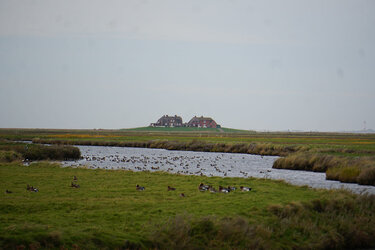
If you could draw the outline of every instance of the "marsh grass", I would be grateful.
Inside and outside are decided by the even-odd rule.
[[[193,132],[184,132],[174,128],[167,131],[141,131],[117,130],[79,130],[37,129],[0,129],[0,138],[4,138],[12,140],[31,140],[34,138],[39,138],[45,140],[55,140],[68,142],[71,141],[78,141],[90,143],[94,141],[113,144],[120,142],[148,142],[156,140],[179,141],[190,142],[194,140],[210,143],[239,144],[271,144],[276,146],[289,147],[300,147],[315,150],[329,154],[336,154],[352,156],[354,155],[359,156],[369,155],[375,153],[375,134],[353,134],[331,133],[284,133],[280,132],[266,133],[255,132],[237,133],[240,131],[232,132],[232,130],[222,129],[226,132],[214,133],[209,133],[197,131]]]
[[[339,156],[335,156],[323,154],[313,153],[298,153],[294,154],[291,154],[285,157],[277,159],[274,163],[272,168],[282,169],[303,170],[308,171],[321,172],[325,172],[328,168],[335,167],[339,165],[344,163],[344,158]]]
[[[152,233],[149,238],[153,245],[157,249],[242,249],[268,249],[272,248],[272,241],[271,239],[272,231],[263,225],[258,225],[252,224],[246,219],[241,217],[227,218],[220,219],[214,216],[211,216],[194,219],[184,216],[176,216],[163,224]]]
[[[369,167],[364,169],[360,172],[360,173],[357,178],[357,182],[360,184],[365,185],[375,185],[375,167]]]
[[[375,157],[349,157],[329,155],[318,153],[296,153],[276,160],[273,165],[273,168],[282,169],[302,170],[320,172],[326,172],[326,178],[330,180],[336,180],[348,183],[356,183],[366,185],[375,185]]]
[[[250,154],[278,156],[284,156],[274,162],[273,167],[280,169],[302,170],[320,172],[326,172],[327,179],[336,180],[349,183],[356,183],[370,185],[375,185],[375,177],[372,169],[375,168],[375,157],[358,157],[340,155],[352,152],[346,148],[326,149],[321,149],[311,148],[305,145],[282,145],[267,143],[252,143],[248,144],[244,143],[214,143],[200,140],[184,141],[156,140],[139,142],[135,141],[128,142],[124,141],[109,141],[87,140],[56,140],[35,138],[32,142],[37,143],[70,144],[100,146],[140,147],[145,148],[161,148],[169,150],[201,151],[208,152],[243,153]],[[332,154],[328,154],[328,151],[338,153],[339,155]],[[368,172],[368,175],[363,174]]]
[[[16,143],[5,141],[0,141],[0,161],[5,161],[10,162],[16,160],[23,160],[21,159],[30,160],[75,160],[80,158],[81,156],[80,150],[76,147],[65,145],[41,145],[20,143]]]
[[[294,145],[286,146],[278,145],[270,143],[252,143],[248,144],[244,143],[216,143],[199,140],[184,141],[170,140],[133,141],[113,141],[91,140],[80,140],[46,139],[34,138],[32,143],[47,144],[70,145],[108,146],[129,147],[154,148],[158,148],[170,150],[198,151],[207,152],[241,153],[276,156],[274,155],[284,156],[297,151],[306,151],[308,147],[302,146],[292,146]]]
[[[151,240],[156,248],[165,249],[175,249],[180,246],[187,249],[199,248],[218,249],[273,249],[277,248],[288,249],[346,249],[375,247],[373,239],[375,232],[373,225],[375,220],[373,216],[375,209],[375,196],[356,196],[339,194],[336,198],[324,199],[317,199],[301,202],[294,202],[284,205],[268,205],[268,211],[275,216],[269,220],[255,224],[244,218],[238,216],[231,218],[204,217],[195,220],[188,217],[177,216],[164,224],[152,234]]]
[[[43,248],[77,247],[86,249],[101,248],[151,248],[172,249],[183,245],[187,248],[268,248],[293,248],[295,242],[300,242],[305,247],[317,240],[309,236],[309,231],[299,235],[297,228],[296,233],[288,234],[287,225],[283,225],[285,232],[278,230],[283,220],[268,208],[274,204],[280,204],[281,209],[290,204],[305,204],[318,199],[323,204],[335,197],[339,208],[342,200],[353,200],[358,196],[342,191],[313,190],[307,187],[298,187],[279,181],[249,178],[229,178],[175,175],[159,172],[136,172],[113,170],[74,168],[65,168],[44,161],[26,166],[16,163],[0,164],[0,206],[0,248],[15,248],[22,245],[28,248],[39,246]],[[226,194],[203,192],[198,191],[198,186],[201,182],[216,186],[250,186],[254,189],[250,192],[235,192]],[[372,205],[360,200],[352,203],[356,212],[359,205],[355,204],[364,202],[368,209],[368,215],[364,214],[362,223],[365,228],[367,222],[373,222],[375,212]],[[333,222],[351,214],[344,211],[337,216],[333,213],[328,214]],[[323,216],[328,210],[324,207],[321,213],[314,214],[317,220],[324,224]],[[26,191],[26,184],[39,188],[39,192]],[[69,187],[75,175],[80,188]],[[136,191],[136,183],[146,187],[146,191]],[[175,187],[176,191],[167,191],[167,185]],[[322,237],[327,234],[323,230],[318,236]],[[5,193],[5,189],[12,190],[10,194]],[[180,197],[179,193],[184,193],[186,197]],[[352,226],[343,222],[342,226]],[[370,236],[375,236],[370,229]],[[274,236],[278,231],[281,236]],[[340,235],[344,238],[349,236]]]
[[[278,219],[274,225],[274,237],[280,237],[281,241],[286,240],[291,236],[296,237],[292,244],[292,248],[318,249],[341,249],[370,248],[375,246],[375,242],[373,238],[375,234],[375,227],[373,227],[375,220],[372,214],[375,209],[375,195],[347,196],[337,195],[339,196],[329,199],[317,199],[306,202],[295,202],[283,206],[273,205],[269,206],[269,209]]]
[[[49,146],[43,145],[31,145],[24,149],[22,153],[25,159],[34,160],[72,160],[79,159],[81,156],[80,150],[76,147],[70,146],[53,145]]]
[[[358,177],[361,172],[359,168],[357,167],[343,166],[345,167],[335,167],[329,168],[326,172],[326,179],[333,180],[338,180],[342,182],[351,183],[356,183]]]
[[[0,150],[0,162],[9,162],[18,161],[22,160],[22,156],[21,154],[14,151]]]
[[[241,153],[264,155],[277,155],[285,158],[280,159],[275,163],[275,167],[280,168],[324,172],[331,168],[336,168],[330,171],[327,177],[347,182],[356,182],[360,184],[374,185],[374,159],[369,159],[375,155],[375,134],[308,133],[272,133],[246,132],[236,131],[232,133],[228,129],[223,133],[197,131],[193,132],[186,132],[168,128],[166,131],[97,130],[64,130],[18,129],[0,129],[0,138],[5,138],[13,140],[33,140],[37,143],[72,145],[114,146],[127,147],[160,148],[174,150],[182,150],[216,152]],[[349,171],[349,168],[356,168],[356,171]]]

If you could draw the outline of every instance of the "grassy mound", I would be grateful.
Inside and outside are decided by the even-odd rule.
[[[235,129],[231,128],[208,128],[188,127],[137,127],[139,128],[123,129],[122,130],[122,131],[126,131],[145,132],[194,132],[213,133],[255,133],[254,131],[244,130]]]

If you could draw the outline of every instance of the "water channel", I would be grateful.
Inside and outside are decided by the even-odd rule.
[[[118,169],[136,171],[161,171],[191,175],[217,176],[226,177],[240,177],[244,178],[251,177],[275,179],[280,179],[295,185],[306,185],[314,188],[337,189],[341,188],[350,190],[356,193],[368,193],[375,194],[375,187],[344,183],[325,179],[325,173],[320,173],[304,171],[272,169],[273,162],[279,157],[275,156],[263,156],[246,154],[230,153],[197,152],[187,151],[177,151],[161,149],[138,148],[118,147],[96,146],[75,146],[80,149],[83,159],[76,161],[69,161],[63,162],[63,166],[84,166],[91,168]]]

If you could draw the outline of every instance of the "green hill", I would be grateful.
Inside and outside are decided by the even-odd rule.
[[[187,127],[137,127],[139,128],[123,129],[121,130],[125,131],[129,131],[148,132],[198,132],[217,133],[252,133],[255,131],[243,130],[228,128],[207,128]]]

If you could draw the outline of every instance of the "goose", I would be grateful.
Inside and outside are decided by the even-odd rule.
[[[7,189],[5,192],[8,194],[12,193],[13,192]]]
[[[136,186],[136,190],[141,191],[145,190],[145,187],[142,187],[137,184]]]
[[[185,197],[185,195],[186,194],[182,193],[181,192],[180,197]]]
[[[225,193],[229,193],[230,191],[228,189],[224,188],[221,186],[219,186],[219,192]]]
[[[205,185],[202,183],[201,182],[198,188],[200,191],[206,191],[210,188],[209,187],[208,185]]]
[[[216,193],[217,191],[214,187],[210,186],[209,189],[210,192],[212,193]]]
[[[28,183],[27,185],[27,190],[29,191],[38,192],[39,190],[38,189],[33,187],[34,186],[30,186]]]
[[[251,187],[245,187],[241,186],[240,189],[242,191],[250,191],[251,189]]]
[[[177,189],[169,186],[168,186],[168,191],[175,191]]]
[[[71,183],[71,187],[78,188],[80,188],[80,185],[76,184],[72,182]]]

